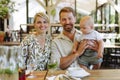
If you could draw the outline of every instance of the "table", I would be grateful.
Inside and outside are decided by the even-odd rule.
[[[94,70],[88,71],[91,75],[82,79],[83,80],[120,80],[120,78],[119,73],[120,75],[120,69],[104,69],[102,70]]]
[[[33,78],[30,78],[26,77],[26,80],[45,80],[45,76],[47,75],[47,71],[34,71],[33,74],[37,77]]]
[[[107,44],[109,45],[104,45],[104,48],[120,48],[120,46],[116,45],[111,45]]]
[[[0,42],[0,45],[3,46],[19,46],[20,44],[20,42]]]
[[[120,80],[120,69],[101,69],[97,70],[91,70],[87,71],[90,73],[90,76],[88,76],[81,79],[84,80]],[[37,75],[37,77],[33,79],[27,78],[25,79],[28,80],[44,80],[46,73],[48,77],[47,71],[36,71],[35,70],[34,75]],[[60,71],[55,71],[55,75],[64,74],[65,72],[65,70],[58,70]]]

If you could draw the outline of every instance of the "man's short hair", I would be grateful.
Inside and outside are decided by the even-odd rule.
[[[74,9],[73,11],[73,8],[69,7],[65,7],[61,9],[59,13],[59,17],[60,16],[62,12],[73,12],[71,13],[75,16],[74,17],[76,16]]]

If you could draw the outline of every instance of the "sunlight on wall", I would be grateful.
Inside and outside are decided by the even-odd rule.
[[[20,28],[20,24],[26,24],[27,23],[26,20],[26,0],[17,0],[19,1],[13,0],[14,1],[16,2],[15,8],[19,11],[17,11],[11,14],[11,16],[9,22],[9,27],[13,30],[19,30]],[[28,16],[30,17],[34,17],[35,13],[40,12],[40,11],[45,12],[45,11],[36,0],[29,0],[29,12]],[[26,31],[26,26],[22,26],[23,30]]]

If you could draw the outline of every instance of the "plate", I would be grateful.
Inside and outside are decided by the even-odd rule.
[[[56,76],[54,80],[82,80],[79,78],[77,78],[69,76],[64,74],[59,74],[61,75]]]

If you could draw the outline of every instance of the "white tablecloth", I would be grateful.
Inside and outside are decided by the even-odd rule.
[[[0,46],[0,68],[6,68],[15,69],[19,64],[19,66],[23,64],[23,60],[22,62],[23,59],[22,59],[20,46]]]

